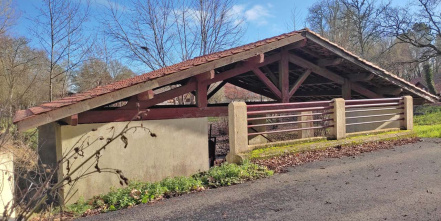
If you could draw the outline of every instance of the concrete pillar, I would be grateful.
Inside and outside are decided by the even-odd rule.
[[[341,98],[337,98],[333,100],[331,104],[333,107],[333,116],[333,120],[334,126],[331,131],[331,138],[336,140],[343,139],[346,137],[346,126],[345,105],[345,100]]]
[[[301,130],[299,134],[299,137],[302,138],[307,138],[314,137],[314,129],[309,129],[311,130]],[[301,122],[300,127],[303,128],[313,127],[313,122],[308,122],[306,123],[302,123]],[[313,116],[300,116],[299,119],[299,121],[302,121],[313,120]],[[312,111],[304,111],[306,112],[301,112],[302,115],[307,114],[312,114]]]
[[[229,133],[229,137],[230,151],[226,157],[228,163],[239,163],[241,160],[238,154],[244,152],[248,151],[248,140],[247,117],[247,110],[245,102],[231,102],[228,107],[228,117]]]
[[[408,130],[413,130],[413,98],[410,96],[405,96],[403,97],[404,105],[403,103],[404,113],[404,119],[402,123],[402,128]]]

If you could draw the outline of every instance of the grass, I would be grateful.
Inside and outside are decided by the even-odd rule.
[[[421,114],[414,116],[414,130],[419,137],[426,138],[441,138],[441,106],[434,106],[424,105],[416,108],[415,113]]]
[[[85,201],[81,199],[77,202],[66,207],[65,211],[71,212],[78,216],[84,214],[87,210],[94,209],[104,212],[117,210],[166,198],[203,190],[207,188],[215,188],[223,186],[227,186],[244,182],[248,180],[252,180],[273,175],[273,171],[269,170],[265,167],[246,161],[242,165],[224,163],[220,166],[211,168],[206,172],[201,173],[188,177],[183,177],[167,178],[159,182],[149,183],[151,182],[130,182],[128,186],[123,188],[113,188],[109,193],[94,197],[91,200]]]

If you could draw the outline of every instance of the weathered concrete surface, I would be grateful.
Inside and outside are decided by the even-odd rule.
[[[337,98],[332,100],[334,101],[330,104],[333,106],[333,120],[334,126],[331,131],[331,137],[338,140],[340,139],[344,139],[346,136],[346,122],[345,117],[346,119],[345,108],[345,100],[341,98]]]
[[[11,211],[10,210],[14,198],[13,195],[15,187],[14,168],[13,158],[13,154],[9,152],[1,152],[0,155],[0,192],[0,218],[3,218],[3,214],[7,204],[8,206],[8,215]],[[15,210],[10,215],[11,219],[15,217]]]
[[[248,132],[247,123],[247,108],[245,102],[231,102],[228,107],[228,117],[229,135],[229,139],[230,151],[226,157],[227,161],[231,163],[237,163],[242,161],[237,154],[250,150],[248,147],[248,137],[247,130]]]
[[[116,140],[102,151],[99,165],[101,169],[108,168],[120,169],[129,180],[152,181],[158,181],[167,177],[191,175],[209,169],[208,147],[208,125],[207,118],[185,118],[183,119],[140,121],[132,122],[128,127],[143,125],[158,136],[153,138],[145,131],[139,128],[136,132],[131,131],[126,134],[128,145],[125,149],[124,144],[120,139]],[[61,126],[60,133],[61,146],[57,147],[65,154],[73,147],[90,142],[91,146],[84,151],[84,156],[89,156],[106,143],[106,139],[111,136],[113,132],[118,133],[126,126],[128,122],[116,122],[104,124],[88,124],[73,126]],[[107,193],[112,186],[120,187],[118,176],[107,173],[98,173],[78,181],[72,189],[66,188],[64,192],[65,197],[70,191],[75,194],[71,201],[66,203],[74,202],[81,196],[87,199],[99,194]],[[77,174],[85,173],[94,169],[95,161],[84,166]],[[80,163],[82,158],[78,158],[70,167],[73,168]],[[66,164],[62,170],[64,174],[68,173]],[[98,140],[101,135],[104,140]],[[77,143],[79,140],[86,141]]]
[[[331,159],[310,163],[290,169],[288,173],[279,174],[269,178],[230,187],[211,190],[170,199],[150,205],[143,205],[128,209],[90,217],[82,220],[441,220],[441,214],[441,147],[441,139],[431,139],[423,142],[397,147],[393,150],[382,150],[364,154],[354,157],[347,157],[340,159]]]

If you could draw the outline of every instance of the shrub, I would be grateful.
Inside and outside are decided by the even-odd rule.
[[[88,202],[81,200],[67,207],[66,210],[72,212],[77,215],[83,214],[86,210],[94,208],[103,211],[111,211],[129,207],[139,204],[161,199],[164,197],[172,197],[196,191],[200,191],[210,187],[214,188],[222,186],[227,186],[272,175],[273,171],[269,170],[265,167],[246,161],[241,165],[231,164],[225,163],[220,166],[211,168],[208,171],[188,177],[181,177],[167,178],[159,182],[152,183],[132,181],[127,187],[121,188],[112,188],[110,192],[106,194],[94,197]]]

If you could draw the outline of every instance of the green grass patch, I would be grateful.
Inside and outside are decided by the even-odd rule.
[[[66,211],[71,212],[78,216],[90,209],[99,209],[103,212],[116,210],[125,208],[139,204],[146,203],[161,199],[165,197],[170,197],[203,190],[207,188],[214,188],[223,186],[227,186],[273,175],[273,171],[269,170],[265,167],[246,161],[241,165],[225,163],[220,166],[211,168],[206,172],[201,173],[188,177],[183,177],[167,178],[159,182],[150,183],[148,182],[130,182],[128,186],[123,188],[113,188],[109,193],[94,197],[90,200],[86,201],[82,200],[70,205],[65,208]]]
[[[424,105],[416,108],[415,113],[419,115],[414,116],[414,131],[417,133],[418,137],[427,138],[441,138],[441,106],[434,106]]]

